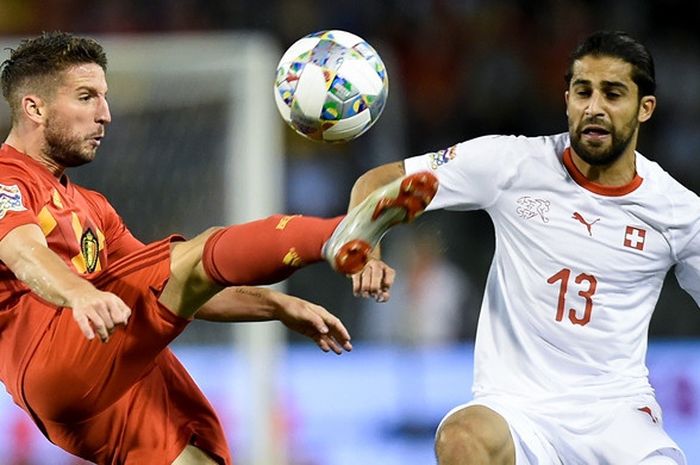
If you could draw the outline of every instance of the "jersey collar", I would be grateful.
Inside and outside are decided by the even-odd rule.
[[[634,178],[627,184],[620,186],[608,186],[596,183],[590,180],[578,169],[573,161],[570,147],[567,147],[563,154],[563,163],[568,172],[577,184],[592,192],[600,195],[616,197],[626,195],[636,190],[643,183],[643,178],[636,172]]]
[[[57,178],[43,165],[29,156],[19,151],[9,144],[3,143],[0,147],[0,155],[15,159],[34,168],[34,170],[51,180],[55,184],[68,192],[72,190],[72,184],[64,171],[60,178]]]

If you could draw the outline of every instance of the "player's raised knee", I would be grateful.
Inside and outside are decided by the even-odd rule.
[[[436,454],[440,465],[466,465],[486,463],[497,465],[514,465],[514,446],[507,424],[499,415],[492,411],[483,407],[475,406],[459,411],[447,418],[438,431],[435,446]]]

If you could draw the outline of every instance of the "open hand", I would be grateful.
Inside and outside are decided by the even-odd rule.
[[[352,276],[353,288],[353,295],[360,297],[372,298],[379,302],[386,302],[390,297],[390,289],[394,282],[395,276],[395,270],[379,259],[370,259],[364,269],[360,272]]]
[[[319,347],[325,352],[333,351],[337,354],[341,354],[343,350],[348,351],[353,350],[350,341],[350,335],[341,320],[320,306],[296,297],[280,293],[276,298],[277,308],[274,316],[289,328],[314,340]]]

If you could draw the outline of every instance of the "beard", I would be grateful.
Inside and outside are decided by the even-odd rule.
[[[80,166],[90,162],[96,157],[96,147],[88,146],[86,138],[82,138],[73,134],[68,126],[58,123],[55,119],[49,118],[47,122],[44,133],[45,144],[43,148],[44,154],[62,166],[67,168]]]
[[[570,139],[571,145],[577,155],[588,164],[594,166],[602,166],[609,165],[618,160],[629,146],[634,136],[637,125],[637,118],[632,119],[620,129],[611,128],[610,132],[611,140],[611,144],[606,148],[601,144],[587,144],[581,140],[582,132],[583,127],[589,124],[603,124],[594,118],[582,120],[578,126],[574,128],[570,121],[569,127]]]

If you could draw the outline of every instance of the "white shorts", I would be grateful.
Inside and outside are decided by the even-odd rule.
[[[678,446],[663,429],[661,410],[656,401],[650,397],[620,401],[616,403],[606,402],[579,408],[553,408],[546,412],[522,407],[501,397],[485,396],[454,408],[445,416],[438,427],[438,431],[447,418],[456,412],[472,405],[482,405],[500,414],[508,423],[515,447],[517,465],[636,465],[650,455],[656,452],[673,459],[680,465],[687,465],[686,458]]]

